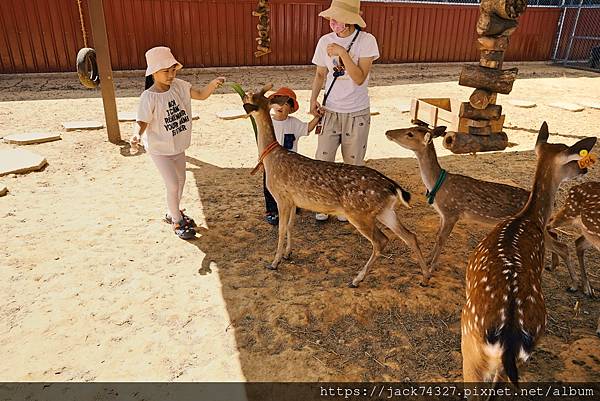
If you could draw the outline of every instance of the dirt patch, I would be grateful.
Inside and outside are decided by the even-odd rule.
[[[420,287],[420,271],[407,246],[394,239],[357,290],[346,286],[370,255],[370,244],[350,226],[333,220],[320,225],[307,210],[298,215],[293,258],[274,273],[263,268],[275,252],[276,229],[263,222],[262,177],[248,175],[258,156],[248,120],[223,121],[214,117],[217,111],[240,106],[238,96],[224,89],[206,101],[192,104],[202,117],[193,123],[193,143],[188,152],[188,174],[183,205],[203,228],[199,239],[189,243],[179,240],[161,220],[165,206],[161,179],[146,154],[131,157],[125,144],[117,147],[106,142],[106,130],[64,133],[61,141],[27,146],[47,158],[49,165],[41,172],[0,178],[11,191],[0,200],[0,221],[4,232],[0,239],[0,351],[5,358],[0,371],[0,380],[248,380],[252,381],[457,380],[461,378],[460,311],[464,302],[464,272],[467,258],[487,229],[458,223],[443,252],[430,287]],[[547,107],[552,100],[570,101],[600,93],[599,75],[536,64],[526,64],[511,97],[535,101],[539,107],[525,110],[506,104],[507,132],[515,146],[502,153],[461,156],[449,155],[436,139],[442,165],[450,171],[529,188],[536,163],[532,148],[541,121],[548,121],[553,142],[573,143],[580,137],[599,134],[600,111],[587,109],[576,114]],[[398,209],[405,225],[418,234],[424,253],[431,251],[438,225],[437,213],[425,203],[417,162],[410,153],[385,139],[385,130],[408,126],[410,117],[395,110],[396,105],[413,96],[468,98],[470,90],[456,85],[460,65],[405,66],[375,66],[371,83],[372,103],[382,114],[373,118],[366,164],[393,178],[413,194],[413,209]],[[600,381],[598,350],[600,339],[594,335],[600,301],[564,291],[570,282],[562,264],[555,272],[544,273],[543,284],[549,315],[547,334],[521,373],[523,380]],[[73,75],[0,76],[0,134],[34,131],[61,131],[61,121],[104,118],[99,93],[82,90]],[[297,88],[301,107],[298,117],[306,120],[312,68],[262,69],[218,71],[252,89],[266,82]],[[119,111],[134,111],[144,80],[129,73],[116,76]],[[600,264],[597,251],[588,251],[587,264],[592,286],[600,288]],[[182,77],[200,85],[217,75],[217,71],[195,71]],[[315,136],[300,140],[300,153],[313,156],[316,146]],[[556,202],[561,203],[572,182],[562,185]],[[129,137],[133,124],[121,123],[123,138]],[[599,169],[593,170],[583,180],[599,180]],[[573,241],[574,235],[562,235],[564,240]],[[17,147],[2,143],[0,149]]]

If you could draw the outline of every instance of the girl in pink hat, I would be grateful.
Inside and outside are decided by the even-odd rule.
[[[130,140],[133,149],[137,149],[141,141],[160,173],[165,183],[168,212],[164,219],[172,225],[176,235],[183,239],[191,239],[195,237],[195,222],[183,213],[180,206],[185,180],[186,166],[185,151],[191,144],[191,126],[192,118],[191,99],[205,100],[225,81],[225,77],[218,77],[202,88],[195,88],[190,83],[176,78],[177,71],[182,68],[182,64],[177,61],[168,47],[154,47],[146,52],[147,67],[146,74],[146,90],[142,93],[137,113],[137,131]]]

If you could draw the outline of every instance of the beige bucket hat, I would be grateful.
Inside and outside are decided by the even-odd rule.
[[[366,27],[366,23],[360,14],[360,0],[333,0],[330,7],[318,15],[327,19],[331,19],[348,24],[357,24],[362,28]]]
[[[146,59],[147,63],[146,76],[152,75],[154,73],[162,69],[168,68],[175,65],[177,70],[181,69],[184,66],[176,60],[168,47],[159,46],[149,49],[145,54]]]

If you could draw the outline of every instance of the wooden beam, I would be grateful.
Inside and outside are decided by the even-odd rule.
[[[518,72],[517,68],[502,70],[493,69],[479,66],[464,65],[459,78],[459,85],[480,89],[484,89],[493,92],[504,94],[508,94],[511,92],[513,84]]]
[[[88,0],[90,19],[94,46],[96,53],[100,79],[100,85],[108,134],[108,138],[111,143],[120,143],[121,139],[117,111],[113,78],[106,27],[105,18],[102,0]]]

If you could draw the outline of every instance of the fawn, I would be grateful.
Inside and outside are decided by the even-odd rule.
[[[445,179],[434,194],[433,199],[428,199],[440,216],[440,225],[435,245],[431,255],[427,262],[432,273],[434,269],[443,247],[458,220],[462,218],[488,225],[495,225],[501,221],[518,213],[526,203],[530,194],[528,190],[504,184],[480,180],[463,175],[448,173],[444,171]],[[434,144],[433,138],[445,135],[446,127],[442,126],[431,129],[426,126],[419,125],[409,128],[386,131],[386,137],[401,146],[414,152],[417,158],[421,174],[421,178],[429,193],[433,191],[437,181],[443,171],[439,164]],[[556,234],[549,232],[546,238],[548,248],[553,251],[552,260],[554,266],[558,264],[558,259],[554,251],[563,259],[570,272],[574,271],[570,261],[568,247],[553,238]]]
[[[255,118],[258,133],[259,167],[261,162],[265,170],[267,187],[276,200],[279,210],[279,231],[277,251],[274,260],[268,267],[276,270],[282,258],[290,258],[292,242],[292,231],[296,207],[328,214],[345,215],[353,226],[372,243],[373,250],[370,258],[351,283],[351,287],[357,287],[390,239],[382,231],[377,225],[377,221],[388,227],[410,247],[415,254],[423,275],[424,284],[429,278],[429,270],[426,265],[419,246],[416,235],[403,226],[395,211],[395,206],[399,203],[409,207],[410,194],[394,181],[377,171],[367,167],[314,160],[287,150],[277,144],[269,111],[271,103],[264,95],[273,85],[267,85],[258,94],[248,93],[243,99],[245,111]],[[284,252],[284,240],[287,234],[287,244]]]
[[[570,147],[563,144],[547,144],[549,134],[545,121],[539,131],[535,148],[537,163],[532,190],[527,203],[518,214],[498,224],[476,248],[469,259],[466,274],[466,303],[462,310],[461,323],[461,346],[463,358],[463,376],[465,382],[484,382],[503,380],[506,376],[513,384],[518,385],[518,374],[517,363],[526,361],[535,345],[544,332],[547,318],[541,284],[541,277],[544,260],[544,244],[546,225],[551,213],[556,190],[562,181],[586,173],[587,169],[579,167],[579,151],[592,149],[596,141],[595,137],[585,138]]]
[[[569,191],[567,199],[563,207],[553,215],[548,225],[549,229],[571,224],[579,227],[582,234],[575,242],[576,246],[576,251],[579,263],[584,294],[593,297],[594,291],[589,282],[584,263],[584,254],[585,250],[594,247],[600,250],[600,182],[588,182],[572,187]],[[573,284],[571,290],[576,291],[578,287],[576,277],[571,273]]]

